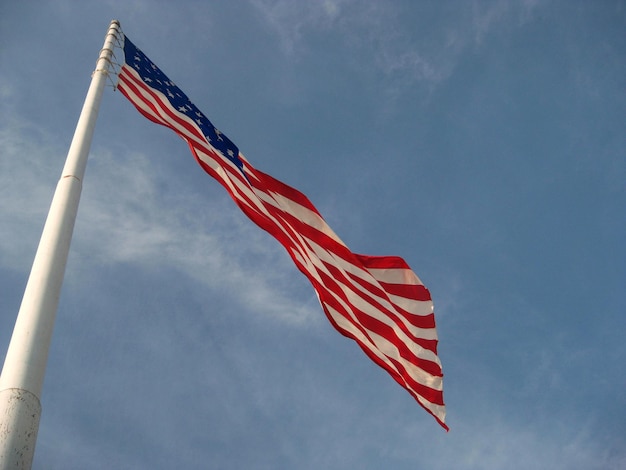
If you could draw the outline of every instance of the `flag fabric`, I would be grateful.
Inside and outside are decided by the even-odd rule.
[[[331,229],[307,197],[295,189],[254,168],[240,152],[236,145],[214,126],[209,120],[187,97],[150,59],[125,36],[123,45],[125,61],[119,72],[117,88],[146,118],[171,129],[187,142],[193,155],[201,167],[224,187],[238,206],[250,219],[277,239],[285,248],[298,268],[310,281],[329,320],[341,334],[354,340],[371,359],[385,370],[403,387],[447,430],[443,395],[441,362],[437,354],[437,337],[431,294],[402,258],[394,256],[367,256],[353,253]]]

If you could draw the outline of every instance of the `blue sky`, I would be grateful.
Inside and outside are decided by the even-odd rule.
[[[0,6],[0,272],[0,355],[4,356],[46,214],[108,24],[117,18],[128,36],[179,85],[201,110],[237,144],[253,165],[306,193],[340,237],[357,253],[402,255],[433,293],[450,433],[446,433],[388,375],[328,324],[312,290],[278,243],[246,219],[218,184],[202,172],[178,136],[145,120],[110,86],[105,91],[91,152],[42,395],[43,413],[33,467],[39,469],[181,468],[338,469],[617,469],[626,467],[626,297],[625,208],[626,198],[626,3],[622,1],[315,1],[259,0],[224,2],[105,1],[3,2]]]

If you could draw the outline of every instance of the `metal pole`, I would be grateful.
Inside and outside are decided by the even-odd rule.
[[[68,153],[61,177],[55,191],[21,304],[0,379],[0,469],[30,469],[32,465],[41,411],[40,399],[51,338],[68,254],[82,187],[82,183],[101,98],[108,75],[113,49],[120,30],[119,21],[113,20],[110,25],[93,75]]]

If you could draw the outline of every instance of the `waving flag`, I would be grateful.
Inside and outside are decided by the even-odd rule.
[[[437,338],[432,300],[429,292],[403,259],[393,256],[369,256],[352,253],[327,224],[308,198],[298,191],[251,166],[234,143],[218,130],[181,90],[126,37],[124,41],[125,64],[121,68],[117,88],[146,118],[171,129],[187,142],[193,155],[204,170],[224,186],[235,202],[250,219],[277,239],[285,248],[298,268],[310,281],[329,320],[340,333],[354,340],[373,361],[383,368],[402,386],[447,430],[443,397],[441,364],[437,354]]]

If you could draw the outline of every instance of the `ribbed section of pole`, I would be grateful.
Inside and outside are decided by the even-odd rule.
[[[106,36],[76,128],[61,177],[56,188],[27,284],[7,353],[0,380],[0,469],[30,469],[32,465],[41,411],[40,398],[48,355],[73,229],[78,208],[87,159],[94,131],[100,103],[107,77],[116,40],[120,31],[119,22],[112,21]]]

